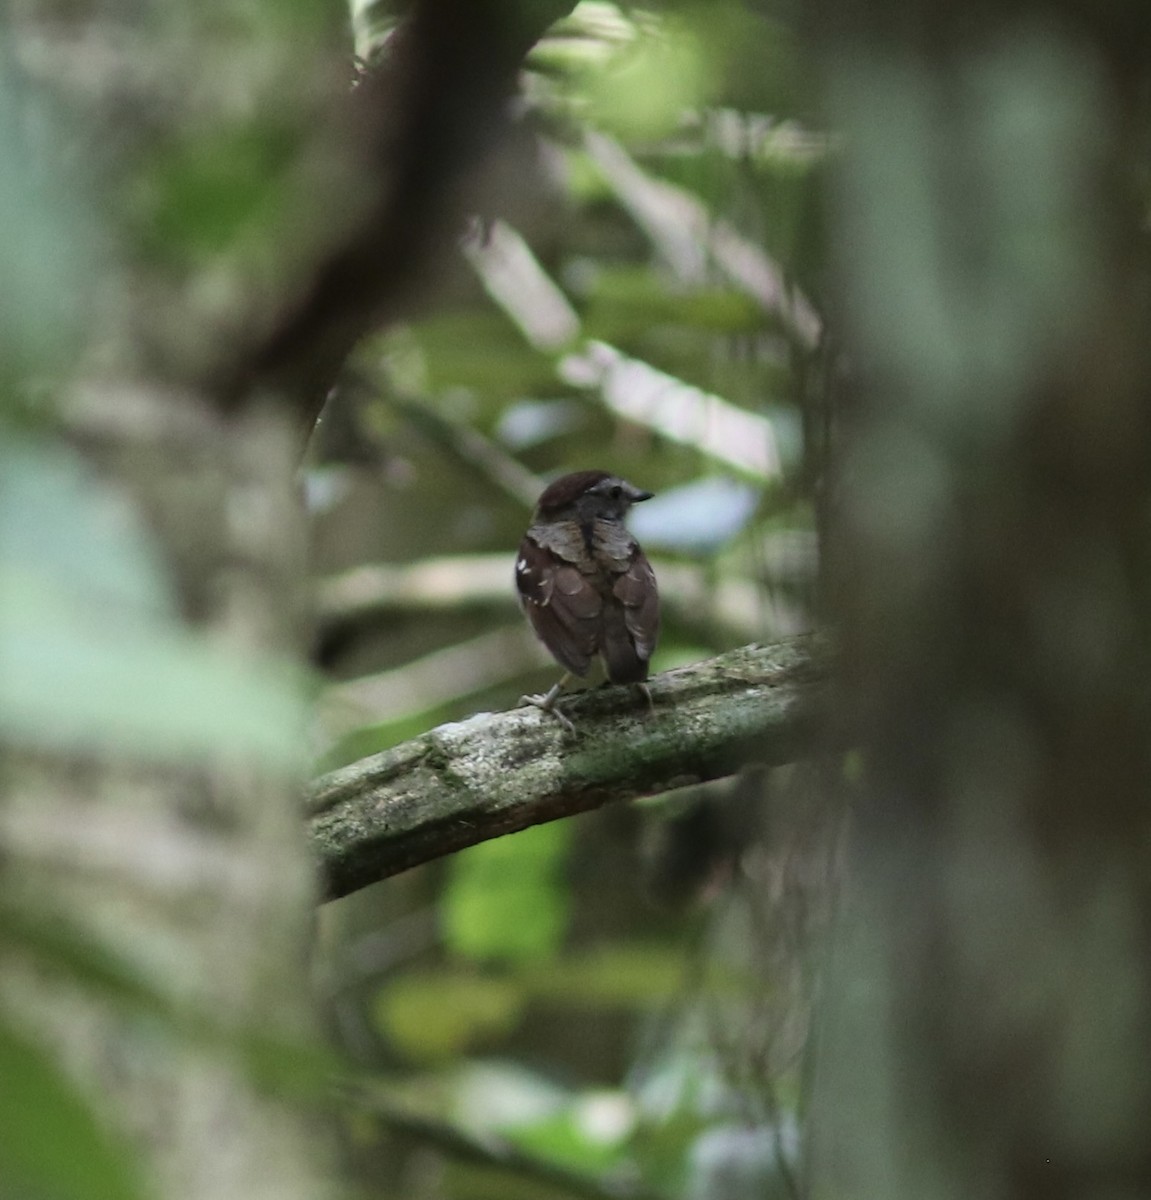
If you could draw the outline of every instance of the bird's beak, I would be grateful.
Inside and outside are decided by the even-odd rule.
[[[631,503],[638,503],[652,498],[654,493],[632,487],[629,494],[629,499]]]

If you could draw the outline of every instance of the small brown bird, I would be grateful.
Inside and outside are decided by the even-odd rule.
[[[554,708],[557,697],[573,675],[585,677],[596,654],[602,657],[609,680],[621,684],[644,684],[659,631],[659,600],[654,572],[638,543],[625,527],[624,518],[631,505],[651,498],[652,494],[604,471],[582,471],[563,476],[550,485],[539,498],[533,522],[521,543],[514,571],[521,604],[535,632],[566,673],[546,694],[521,698],[556,716],[571,730],[571,722]]]

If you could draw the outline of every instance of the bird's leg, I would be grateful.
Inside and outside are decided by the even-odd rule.
[[[569,672],[565,672],[561,679],[544,695],[523,695],[520,699],[520,704],[530,704],[549,714],[561,722],[569,732],[575,733],[575,728],[571,720],[555,707],[556,702],[561,692],[571,680],[573,675]]]
[[[634,685],[641,694],[646,702],[647,708],[650,713],[654,714],[654,702],[648,685],[644,682],[640,682]]]

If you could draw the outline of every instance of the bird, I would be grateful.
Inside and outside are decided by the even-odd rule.
[[[659,633],[660,609],[656,577],[646,555],[624,522],[631,505],[650,499],[653,494],[603,470],[583,470],[564,475],[549,485],[539,497],[531,524],[521,542],[515,565],[515,580],[520,603],[536,635],[566,673],[546,694],[522,696],[520,702],[537,706],[574,731],[571,721],[555,708],[557,698],[574,676],[585,677],[595,657],[601,657],[611,683],[639,685],[650,702],[645,683]]]

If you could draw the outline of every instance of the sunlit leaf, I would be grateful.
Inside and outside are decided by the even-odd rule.
[[[708,63],[701,54],[699,45],[681,26],[669,21],[651,24],[636,41],[620,52],[611,63],[585,80],[591,116],[598,124],[630,138],[652,139],[672,132],[685,111],[704,103],[713,86]]]
[[[553,1162],[583,1171],[606,1172],[628,1161],[628,1140],[635,1122],[634,1105],[623,1093],[600,1092],[575,1095],[564,1108],[536,1120],[502,1128],[502,1132],[517,1145]]]

